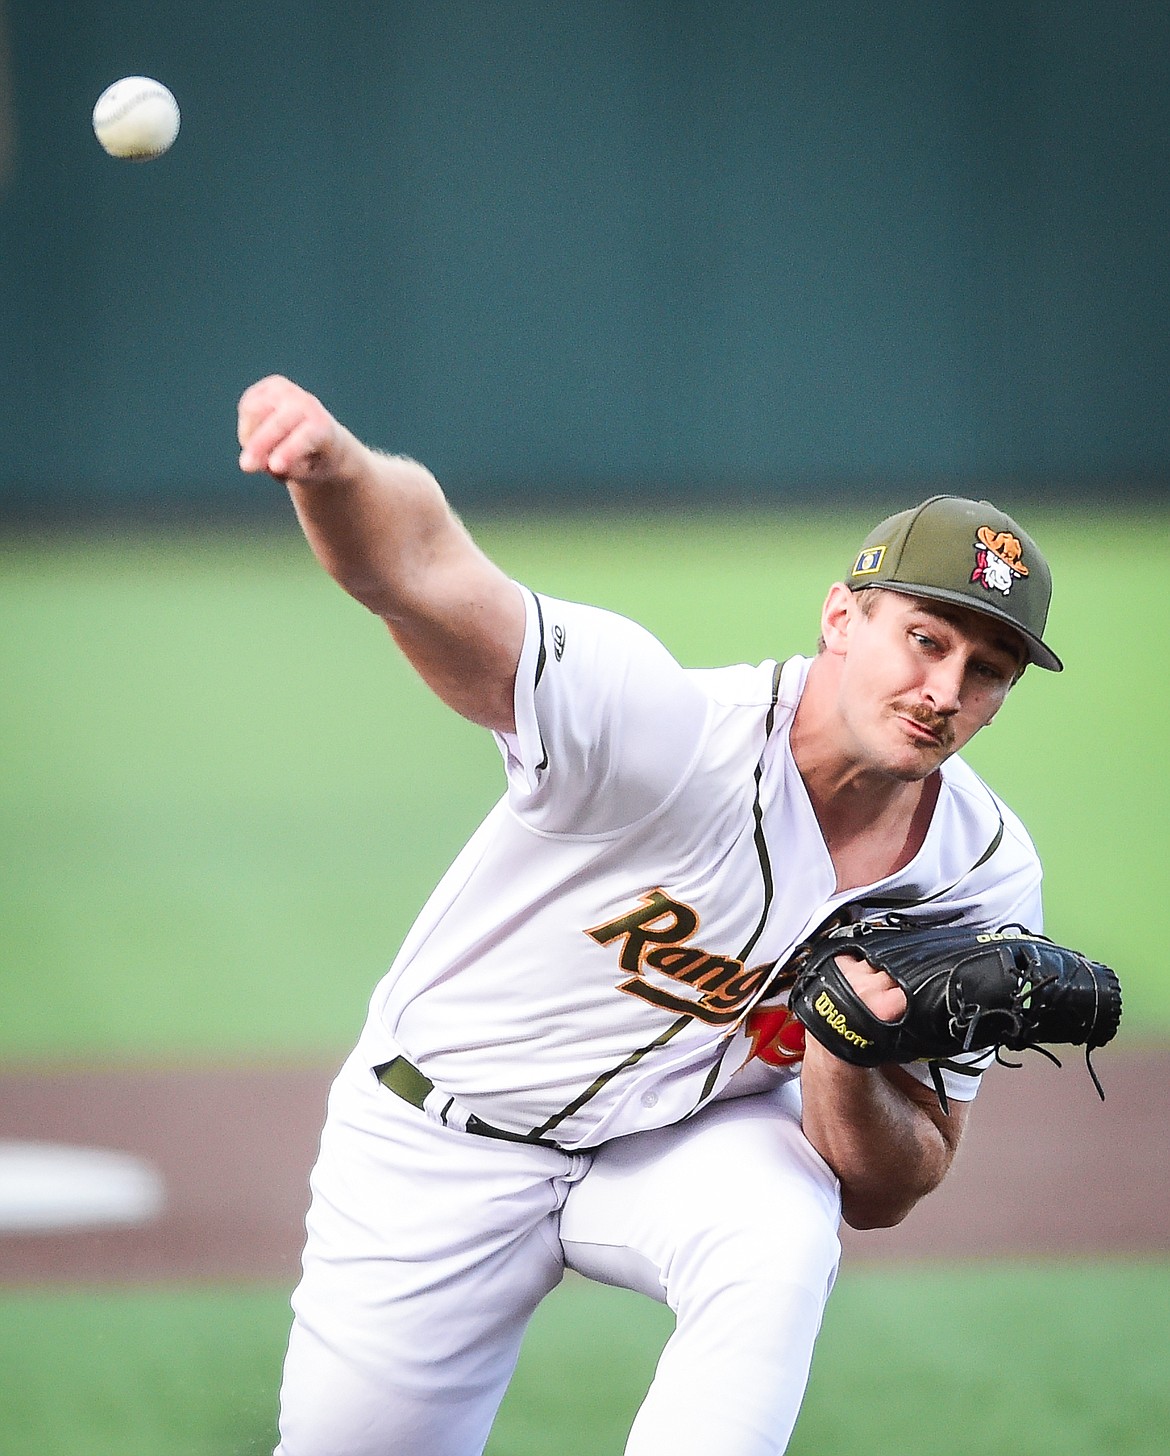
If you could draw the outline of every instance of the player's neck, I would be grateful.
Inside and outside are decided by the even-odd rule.
[[[833,707],[832,663],[814,662],[791,729],[790,747],[836,872],[838,892],[873,883],[905,867],[919,852],[929,827],[941,781],[937,771],[922,779],[907,780],[872,764],[856,749]]]
[[[902,785],[896,794],[876,795],[859,782],[847,782],[828,795],[820,793],[815,779],[805,785],[835,872],[837,893],[878,882],[906,867],[914,859],[926,838],[939,790],[940,776],[936,773],[922,783]]]

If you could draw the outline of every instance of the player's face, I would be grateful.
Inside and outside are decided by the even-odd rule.
[[[859,600],[841,586],[844,597],[830,597],[826,611],[836,610],[842,635],[835,641],[841,660],[839,708],[854,751],[871,766],[905,781],[925,778],[993,719],[1025,661],[1022,643],[1016,635],[979,613],[882,589],[871,593],[867,612]]]

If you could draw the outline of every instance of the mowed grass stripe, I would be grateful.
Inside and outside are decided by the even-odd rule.
[[[808,1395],[791,1448],[792,1456],[896,1456],[907,1451],[945,1451],[962,1456],[1161,1456],[1170,1422],[1170,1387],[1164,1377],[1164,1353],[1170,1340],[1170,1263],[967,1265],[955,1269],[845,1270],[830,1301]],[[287,1292],[270,1287],[10,1292],[0,1300],[0,1426],[4,1456],[41,1456],[50,1451],[84,1451],[87,1456],[247,1456],[272,1450],[279,1371],[288,1324]],[[636,1295],[569,1280],[537,1311],[487,1456],[616,1456],[670,1329],[669,1311]]]
[[[397,658],[383,629],[323,576],[296,533],[203,535],[0,542],[0,846],[5,891],[0,906],[6,973],[0,980],[0,1053],[15,1059],[338,1055],[354,1038],[369,992],[431,887],[502,786],[492,739],[440,707]],[[1031,670],[998,720],[968,754],[1029,824],[1045,861],[1048,931],[1118,965],[1127,992],[1124,1037],[1159,1038],[1170,1032],[1170,995],[1149,911],[1166,876],[1170,783],[1163,760],[1169,694],[1170,622],[1163,600],[1170,559],[1170,519],[1039,513],[1026,517],[1050,551],[1057,583],[1050,635],[1069,666],[1062,678]],[[673,519],[650,515],[486,521],[475,532],[508,571],[543,591],[595,601],[643,620],[688,664],[755,659],[814,647],[818,604],[868,520],[756,514]]]

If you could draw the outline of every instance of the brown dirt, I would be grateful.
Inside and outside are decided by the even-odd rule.
[[[296,1281],[307,1188],[331,1072],[319,1067],[166,1070],[69,1069],[0,1074],[0,1138],[96,1145],[148,1158],[165,1178],[169,1202],[163,1217],[145,1228],[0,1236],[0,1283],[242,1279]],[[1062,1072],[1034,1055],[1019,1072],[995,1071],[986,1081],[959,1157],[947,1181],[896,1230],[846,1235],[847,1258],[868,1260],[1153,1254],[1170,1252],[1170,1143],[1164,1128],[1170,1101],[1170,1052],[1112,1049],[1097,1058],[1108,1096],[1102,1106],[1074,1051]]]

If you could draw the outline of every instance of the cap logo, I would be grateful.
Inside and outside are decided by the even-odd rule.
[[[853,577],[871,574],[875,574],[879,571],[887,548],[884,544],[880,546],[865,548],[859,554],[851,574]]]
[[[977,532],[977,540],[975,544],[976,564],[970,579],[972,583],[978,583],[989,591],[997,591],[1007,597],[1016,579],[1029,575],[1027,566],[1022,559],[1023,548],[1018,538],[1008,531],[993,532],[989,526],[981,526]]]

